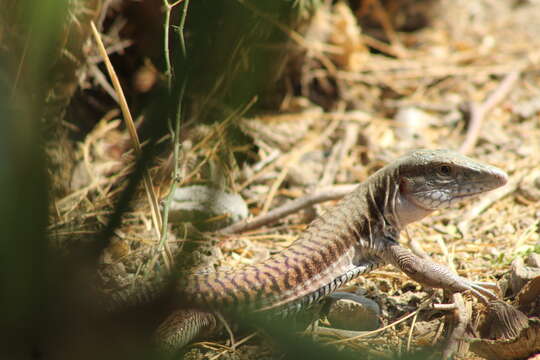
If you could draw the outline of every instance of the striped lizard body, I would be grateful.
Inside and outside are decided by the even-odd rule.
[[[220,325],[212,311],[264,311],[293,312],[308,306],[334,291],[349,280],[380,265],[389,263],[397,267],[413,279],[427,286],[446,289],[455,292],[470,291],[483,302],[496,297],[487,283],[475,283],[459,276],[440,264],[418,257],[398,243],[400,230],[407,224],[419,220],[435,210],[445,208],[472,196],[494,189],[506,183],[507,177],[503,171],[495,167],[483,164],[448,150],[420,150],[411,153],[386,166],[371,176],[355,190],[311,224],[290,247],[258,264],[247,266],[235,271],[191,275],[179,281],[177,292],[188,306],[173,313],[158,329],[157,340],[165,348],[174,350],[199,337],[206,336]]]

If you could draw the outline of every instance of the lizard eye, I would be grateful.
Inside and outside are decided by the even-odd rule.
[[[438,172],[442,175],[447,176],[451,174],[452,172],[452,168],[450,166],[446,165],[441,165],[440,167],[439,165]]]

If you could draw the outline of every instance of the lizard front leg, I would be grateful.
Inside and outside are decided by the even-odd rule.
[[[397,267],[411,278],[423,285],[434,288],[440,288],[455,292],[471,291],[471,293],[483,302],[487,304],[489,301],[497,298],[496,294],[488,288],[493,288],[495,284],[479,282],[473,282],[456,274],[446,267],[431,260],[420,257],[414,254],[408,249],[391,240],[386,240],[387,242],[383,249],[381,256],[385,261]]]

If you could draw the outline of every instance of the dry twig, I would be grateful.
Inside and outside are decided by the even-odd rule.
[[[466,307],[463,297],[460,293],[455,293],[453,296],[453,301],[456,306],[454,310],[453,315],[456,320],[456,323],[450,335],[443,351],[442,359],[449,359],[459,348],[459,352],[466,352],[468,348],[468,344],[462,341],[468,324],[469,324],[471,316],[470,309],[470,305]]]
[[[487,114],[500,102],[501,102],[510,91],[520,76],[520,71],[513,71],[506,75],[506,76],[499,86],[482,104],[472,103],[471,118],[468,131],[465,140],[459,149],[461,153],[468,154],[473,150],[479,136],[482,123]]]
[[[291,201],[282,206],[260,216],[256,217],[250,221],[244,221],[228,226],[220,231],[221,234],[229,234],[238,233],[255,229],[272,223],[292,213],[321,202],[332,200],[336,200],[341,198],[353,190],[358,185],[342,185],[340,186],[335,186],[317,193],[304,196],[304,197]]]

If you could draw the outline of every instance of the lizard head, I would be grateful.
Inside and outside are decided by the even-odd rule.
[[[403,224],[409,223],[425,216],[435,210],[449,207],[465,199],[494,189],[506,184],[508,177],[504,171],[496,167],[484,164],[453,151],[447,150],[417,150],[408,154],[397,161],[397,173],[399,177],[399,193],[396,204],[396,213]]]

